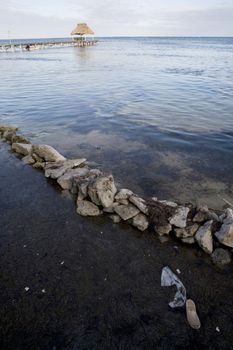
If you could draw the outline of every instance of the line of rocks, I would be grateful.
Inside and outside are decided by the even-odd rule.
[[[0,125],[0,139],[1,139],[11,144],[11,149],[21,158],[24,163],[43,170],[47,178],[55,179],[63,190],[69,191],[76,196],[77,213],[83,216],[92,216],[107,215],[114,223],[118,223],[122,221],[127,222],[141,231],[145,231],[149,228],[156,232],[160,237],[165,236],[172,235],[187,245],[197,243],[204,252],[211,255],[213,262],[217,264],[225,264],[231,262],[231,253],[233,246],[233,211],[230,207],[226,209],[219,215],[213,210],[208,209],[208,207],[195,207],[191,204],[182,205],[173,202],[161,200],[153,197],[149,200],[141,198],[128,189],[117,189],[112,175],[104,173],[98,169],[90,169],[85,158],[79,159],[67,159],[49,145],[33,144],[25,137],[17,133],[17,127],[10,125]],[[222,248],[231,248],[227,250]]]

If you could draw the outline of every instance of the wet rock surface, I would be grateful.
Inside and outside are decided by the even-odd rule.
[[[218,271],[204,252],[178,244],[178,249],[174,250],[174,244],[171,240],[161,245],[157,236],[146,233],[142,235],[128,225],[121,227],[99,217],[91,219],[78,216],[75,212],[74,202],[61,196],[56,186],[51,186],[42,173],[24,165],[6,152],[6,145],[0,145],[1,174],[0,193],[1,244],[0,249],[0,314],[1,318],[0,333],[0,344],[2,349],[77,349],[81,350],[92,349],[144,349],[230,349],[232,345],[233,326],[232,321],[233,305],[232,301],[233,275],[231,264]],[[180,268],[181,273],[180,277],[187,289],[187,293],[195,300],[202,323],[200,331],[194,333],[188,326],[183,312],[172,312],[168,310],[167,302],[173,295],[171,291],[160,287],[160,276],[162,268],[168,265],[175,271]],[[220,329],[221,333],[216,332],[216,326]]]
[[[217,248],[212,254],[211,257],[214,264],[219,265],[225,265],[230,263],[231,261],[231,254],[230,252],[226,250],[221,248]]]

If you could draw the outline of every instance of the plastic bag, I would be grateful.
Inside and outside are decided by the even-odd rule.
[[[165,267],[162,269],[161,280],[161,286],[171,286],[175,285],[177,287],[177,291],[174,297],[173,301],[170,302],[169,305],[172,308],[182,307],[185,305],[186,301],[186,290],[183,284],[177,276],[173,273],[169,267]]]

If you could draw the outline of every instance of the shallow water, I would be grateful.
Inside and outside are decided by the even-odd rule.
[[[232,179],[233,165],[233,68],[232,64],[233,52],[233,38],[111,38],[102,40],[95,47],[79,48],[64,48],[24,53],[9,53],[0,55],[0,122],[16,123],[35,142],[45,142],[53,145],[68,156],[83,156],[112,172],[121,185],[130,187],[137,192],[146,196],[154,195],[162,198],[208,204],[212,207],[222,208],[225,204],[222,198],[232,201],[233,193]]]
[[[105,218],[83,218],[76,214],[74,202],[69,198],[61,196],[61,191],[44,177],[43,173],[25,165],[8,151],[7,145],[0,143],[0,294],[0,348],[19,350],[23,349],[48,350],[90,350],[149,350],[156,349],[171,350],[182,349],[227,350],[232,348],[233,321],[232,316],[233,304],[232,299],[233,277],[232,264],[221,269],[214,266],[207,255],[195,246],[191,248],[171,239],[162,245],[154,233],[141,233],[124,223],[115,225]],[[168,264],[174,272],[178,269],[182,272],[179,277],[187,288],[187,296],[195,300],[202,326],[199,331],[192,330],[187,324],[184,310],[171,310],[168,306],[169,301],[173,299],[175,292],[174,288],[160,287],[161,269]],[[220,333],[216,332],[216,327],[220,328]]]

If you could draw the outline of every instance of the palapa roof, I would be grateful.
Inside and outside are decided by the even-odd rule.
[[[94,32],[90,29],[86,23],[79,23],[81,24],[77,24],[76,28],[71,32],[71,35],[94,35]]]

